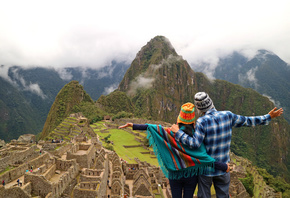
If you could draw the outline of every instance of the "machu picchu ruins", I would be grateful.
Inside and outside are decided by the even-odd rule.
[[[103,121],[97,124],[90,124],[86,118],[80,113],[70,115],[58,126],[53,131],[46,139],[37,141],[34,135],[30,134],[21,136],[18,140],[13,140],[9,143],[2,143],[0,150],[0,181],[3,182],[0,188],[0,198],[30,198],[34,197],[43,198],[55,198],[59,197],[68,198],[88,198],[92,197],[105,198],[135,197],[144,198],[148,197],[159,198],[171,198],[170,186],[168,181],[157,164],[151,164],[144,160],[127,156],[119,156],[117,152],[104,145],[106,141],[108,145],[115,145],[115,142],[109,140],[108,135],[116,130],[121,130],[134,136],[135,141],[128,145],[121,145],[125,149],[140,149],[140,153],[150,159],[157,161],[153,151],[147,146],[143,139],[147,137],[144,132],[136,131],[129,129],[118,129],[118,126],[129,121],[125,119],[120,119],[113,121],[106,116]],[[231,186],[230,190],[232,197],[240,198],[249,196],[244,187],[238,178],[245,176],[247,168],[252,169],[251,163],[232,154],[232,158],[236,160],[231,162],[232,174]],[[259,188],[268,188],[261,192],[261,197],[280,197],[280,195],[263,183],[261,178],[255,178],[255,182],[259,182]],[[144,120],[133,120],[140,123],[145,122]],[[167,123],[160,123],[166,126]]]

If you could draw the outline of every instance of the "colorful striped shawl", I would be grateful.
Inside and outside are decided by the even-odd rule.
[[[165,176],[170,179],[179,179],[182,177],[191,177],[195,175],[205,174],[209,171],[214,171],[214,163],[215,159],[211,158],[206,152],[205,146],[203,144],[197,149],[192,149],[189,147],[178,142],[174,138],[174,134],[169,128],[165,129],[160,125],[146,124],[148,125],[147,132],[147,136],[149,143],[153,148],[154,153],[157,156],[158,162]]]

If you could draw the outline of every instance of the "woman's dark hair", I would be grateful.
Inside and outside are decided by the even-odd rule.
[[[188,124],[178,123],[179,128],[181,128],[183,125],[185,128],[186,129],[182,129],[186,134],[192,137],[193,135],[194,127],[194,123],[190,124]]]

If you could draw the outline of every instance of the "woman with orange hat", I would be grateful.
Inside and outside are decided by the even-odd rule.
[[[174,198],[192,198],[197,184],[197,175],[201,175],[210,171],[217,169],[229,172],[228,164],[217,162],[206,153],[205,147],[202,143],[198,149],[193,149],[188,146],[175,141],[174,134],[169,128],[165,128],[160,125],[146,124],[138,124],[128,123],[118,128],[132,127],[135,130],[147,130],[147,136],[150,145],[152,145],[154,151],[161,169],[166,177],[169,179],[172,196]],[[180,113],[177,119],[177,121],[179,128],[189,135],[193,135],[194,131],[195,115],[194,108],[194,104],[188,102],[182,105]]]

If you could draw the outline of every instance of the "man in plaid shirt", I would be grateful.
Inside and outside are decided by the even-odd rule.
[[[179,129],[178,125],[174,125],[170,128],[175,134],[175,140],[189,146],[194,149],[199,147],[202,142],[204,143],[208,154],[219,162],[227,163],[231,160],[229,155],[232,132],[232,127],[266,125],[270,122],[272,118],[279,116],[283,113],[283,109],[276,110],[276,107],[267,114],[263,116],[258,116],[248,117],[235,114],[229,111],[217,111],[214,106],[212,101],[206,92],[198,92],[195,96],[195,104],[198,110],[205,115],[201,117],[196,121],[195,133],[191,137]],[[213,182],[217,197],[229,197],[230,174],[219,170],[217,170],[208,174],[199,176],[198,179],[198,197],[203,197],[207,198],[211,196],[210,188]]]

